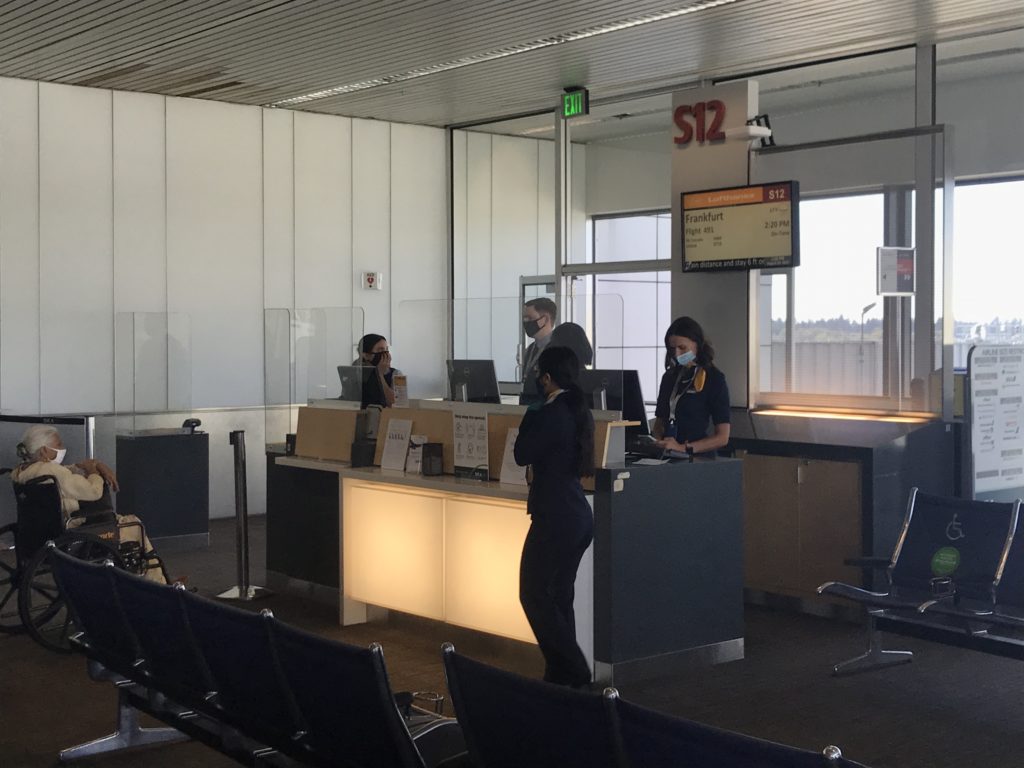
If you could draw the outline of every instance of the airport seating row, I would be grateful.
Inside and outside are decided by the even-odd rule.
[[[892,631],[1014,658],[1024,658],[1024,641],[1014,635],[1024,628],[1024,530],[1019,530],[1021,501],[1001,502],[962,499],[928,494],[912,488],[901,531],[890,559],[867,558],[849,563],[871,568],[885,568],[888,586],[884,591],[873,591],[841,582],[827,582],[818,588],[818,593],[849,600],[866,607],[868,646],[864,654],[836,665],[832,672],[841,675],[909,662],[914,657],[910,651],[882,650],[880,630]]]
[[[675,718],[622,700],[612,687],[600,693],[567,689],[499,670],[459,654],[447,643],[443,650],[445,670],[458,720],[420,709],[405,695],[392,693],[379,644],[364,649],[309,634],[275,619],[269,611],[249,612],[197,596],[180,587],[159,585],[109,566],[85,562],[55,550],[55,574],[78,626],[70,644],[87,657],[92,678],[114,682],[119,691],[119,726],[116,734],[62,752],[61,761],[129,747],[193,737],[247,766],[348,766],[352,768],[507,768],[529,766],[536,768],[658,768],[685,765],[695,768],[747,765],[775,768],[857,768],[832,746],[819,753],[788,747]],[[139,728],[138,711],[152,715],[171,728]]]

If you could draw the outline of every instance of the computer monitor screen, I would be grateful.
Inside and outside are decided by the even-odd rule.
[[[337,366],[341,387],[341,392],[338,399],[341,400],[360,403],[360,408],[366,408],[369,404],[386,405],[385,399],[375,367],[371,366]]]
[[[627,438],[650,434],[645,407],[637,370],[619,370],[585,369],[580,371],[580,385],[591,408],[620,411],[624,420],[640,422],[638,426],[626,428]]]
[[[493,360],[447,360],[450,400],[457,401],[497,404],[501,402],[497,381],[495,366]]]

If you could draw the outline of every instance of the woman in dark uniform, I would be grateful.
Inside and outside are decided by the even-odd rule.
[[[695,454],[710,454],[728,444],[730,433],[730,402],[727,384],[723,373],[713,365],[714,350],[706,340],[701,326],[690,317],[681,317],[672,322],[665,336],[666,353],[665,372],[662,379],[656,407],[653,433],[659,445],[668,450],[683,452],[690,450]],[[709,422],[715,426],[709,435]]]
[[[594,422],[578,384],[579,362],[571,348],[549,346],[538,357],[537,387],[545,400],[532,406],[523,417],[514,449],[516,464],[533,466],[527,511],[533,519],[523,547],[520,571],[520,600],[546,662],[545,681],[575,687],[587,686],[591,678],[589,666],[576,641],[573,601],[575,580],[580,560],[592,540],[593,516],[579,479],[593,474]]]
[[[402,375],[400,371],[391,366],[392,360],[386,337],[378,334],[370,333],[363,336],[357,344],[360,355],[353,361],[352,366],[374,367],[374,372],[364,380],[361,408],[365,408],[369,405],[378,405],[382,407],[390,407],[395,403],[394,375]]]

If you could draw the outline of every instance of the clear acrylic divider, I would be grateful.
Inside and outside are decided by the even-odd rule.
[[[192,417],[192,370],[191,319],[187,314],[154,312],[115,313],[114,325],[114,431],[120,433],[130,433],[145,429],[179,426],[184,420]]]
[[[264,343],[265,439],[268,444],[284,443],[287,434],[296,432],[299,407],[319,400],[335,400],[342,396],[343,369],[350,367],[358,356],[357,345],[364,333],[364,315],[362,307],[320,307],[299,309],[273,308],[264,311]]]
[[[490,367],[492,362],[501,402],[508,404],[528,403],[536,399],[535,372],[524,368],[534,356],[529,350],[534,340],[525,334],[522,317],[523,308],[520,297],[460,298],[454,301],[407,301],[399,305],[396,311],[393,338],[394,365],[407,375],[410,398],[418,399],[473,400],[491,396]],[[547,344],[570,346],[585,368],[599,367],[616,373],[603,375],[606,404],[621,402],[623,364],[643,362],[624,348],[622,296],[604,294],[585,297],[571,305],[567,315],[571,320],[557,324]],[[453,342],[450,350],[447,334],[450,308]],[[454,367],[450,374],[447,363],[449,359],[462,362]],[[645,368],[642,374],[649,378],[654,374]],[[622,410],[618,404],[608,410]],[[603,351],[599,348],[602,343],[608,344]],[[588,381],[595,377],[584,374]]]
[[[287,434],[295,432],[297,417],[293,363],[293,311],[286,308],[264,309],[264,396],[265,444],[283,444]]]
[[[453,301],[407,301],[399,305],[395,318],[393,346],[395,365],[407,375],[410,399],[492,399],[497,396],[507,403],[518,403],[522,379],[521,360],[527,341],[522,328],[522,306],[518,297],[460,299]],[[448,359],[461,362],[456,366],[454,382],[449,379]],[[448,340],[449,310],[453,337],[451,348]],[[492,382],[489,362],[493,363],[494,377]]]

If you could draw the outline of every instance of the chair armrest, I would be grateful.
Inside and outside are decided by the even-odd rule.
[[[881,570],[888,568],[891,562],[889,558],[871,557],[859,557],[857,558],[847,558],[843,560],[844,565],[863,568],[871,568]]]

